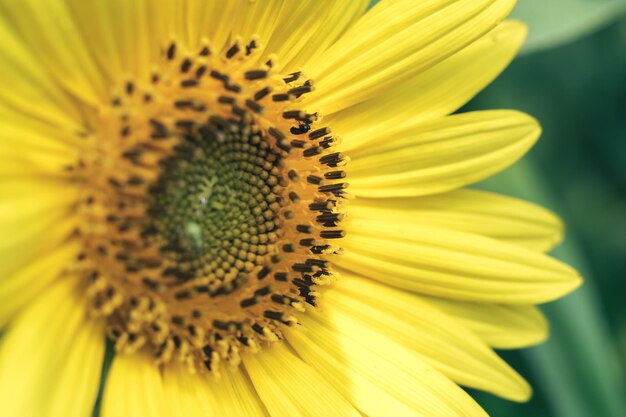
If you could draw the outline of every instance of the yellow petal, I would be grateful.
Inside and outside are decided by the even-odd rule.
[[[0,191],[0,234],[4,237],[0,242],[0,253],[16,245],[25,240],[41,240],[54,225],[72,215],[72,205],[76,203],[78,194],[77,189],[70,187],[55,187],[45,188],[46,183],[43,181],[38,185],[44,189],[34,190],[22,190],[20,195],[7,195]]]
[[[494,348],[503,349],[521,348],[541,343],[547,339],[548,333],[548,322],[539,309],[535,306],[511,305],[466,302],[430,297],[426,297],[425,300],[435,306],[446,314],[454,318],[472,330],[488,344]]]
[[[322,19],[323,23],[319,25],[316,32],[312,33],[308,41],[288,65],[286,70],[295,69],[301,67],[306,68],[309,62],[313,62],[320,58],[325,51],[349,28],[361,17],[367,8],[370,2],[367,0],[341,0],[324,5],[328,10],[327,15]]]
[[[143,0],[97,0],[86,2],[79,0],[68,0],[75,15],[82,34],[90,43],[98,46],[95,50],[96,58],[107,71],[109,78],[118,81],[129,74],[146,75],[157,60],[161,52],[171,41],[175,40],[190,48],[200,48],[205,39],[209,41],[212,49],[219,53],[237,37],[241,37],[245,43],[257,35],[262,46],[266,46],[283,10],[288,8],[282,0],[270,0],[261,2],[245,0],[218,1],[214,0],[191,0],[183,2],[176,0],[161,0],[158,7],[154,7],[152,2]],[[115,32],[110,30],[110,26],[116,26]]]
[[[70,96],[55,82],[54,78],[41,63],[35,53],[28,48],[17,33],[13,30],[9,19],[0,12],[0,61],[0,115],[3,120],[26,119],[40,119],[54,125],[66,127],[70,130],[77,131],[80,112]]]
[[[331,382],[323,378],[313,367],[299,359],[285,345],[278,345],[267,349],[259,354],[243,356],[245,367],[263,403],[271,416],[300,416],[304,417],[335,416],[361,416],[350,403],[332,387]]]
[[[124,24],[131,18],[127,10],[119,10],[116,14],[113,6],[115,1],[92,0],[87,2],[76,0],[64,0],[74,17],[78,33],[90,47],[94,61],[101,67],[103,80],[115,80],[120,79],[125,75],[131,75],[125,72],[129,69],[129,63],[122,63],[121,46],[118,44],[119,34],[125,32]],[[136,39],[126,39],[129,47],[134,46]],[[127,6],[136,1],[131,0],[126,2]]]
[[[9,27],[15,27],[15,32],[21,36],[25,44],[39,59],[38,65],[48,71],[60,85],[82,101],[94,105],[100,104],[107,94],[102,75],[91,54],[91,50],[80,33],[66,1],[12,0],[3,3],[0,12],[13,24]]]
[[[240,368],[230,370],[227,364],[220,371],[221,377],[216,379],[213,375],[204,375],[192,374],[186,369],[178,365],[167,367],[164,374],[164,385],[166,400],[171,411],[169,417],[177,417],[200,416],[206,417],[217,416],[265,417],[266,415],[260,400],[254,391],[251,382]]]
[[[42,257],[42,255],[55,250],[62,244],[67,241],[69,236],[76,229],[78,219],[72,212],[71,206],[77,193],[75,189],[50,183],[46,181],[27,181],[7,179],[0,181],[0,233],[3,237],[0,241],[0,280],[4,279],[10,274],[16,273],[17,269]]]
[[[512,369],[501,359],[475,334],[454,318],[446,315],[425,301],[419,296],[402,291],[350,274],[344,273],[335,287],[324,294],[324,305],[331,304],[338,311],[351,316],[373,331],[390,338],[399,344],[419,354],[426,362],[458,384],[486,391],[505,398],[517,401],[526,401],[530,395],[530,387],[523,378]]]
[[[84,140],[79,139],[75,130],[56,127],[37,119],[30,117],[11,113],[7,114],[0,111],[0,155],[9,155],[17,153],[26,153],[30,151],[52,154],[52,156],[57,157],[63,155],[70,155],[75,158],[83,145]]]
[[[535,143],[540,133],[540,128],[535,120],[525,114],[514,111],[486,111],[454,115],[414,127],[385,141],[355,150],[349,155],[352,159],[349,168],[351,193],[364,197],[398,197],[419,196],[440,193],[464,186],[488,177],[506,168],[523,155]]]
[[[105,71],[107,79],[118,82],[130,74],[147,75],[164,47],[172,40],[181,41],[191,48],[198,48],[203,40],[209,40],[213,49],[219,52],[238,36],[246,43],[255,35],[267,54],[276,52],[279,56],[279,63],[295,68],[322,52],[362,14],[368,4],[368,0],[325,2],[304,0],[296,2],[286,2],[282,0],[257,1],[241,0],[217,1],[193,0],[183,3],[176,0],[162,0],[157,8],[146,0],[97,0],[86,2],[79,0],[67,0],[72,14],[77,18],[75,23],[81,36],[93,47],[94,58]],[[109,30],[114,25],[115,31]]]
[[[75,218],[70,217],[65,219],[58,219],[57,224],[51,224],[48,229],[37,229],[29,230],[27,234],[18,234],[16,239],[6,237],[2,243],[2,250],[0,250],[0,280],[12,274],[19,273],[19,269],[42,258],[44,254],[54,251],[62,245],[67,244],[70,234],[75,230],[77,222]],[[10,241],[11,245],[4,245]]]
[[[460,388],[426,363],[417,355],[383,335],[371,330],[352,316],[339,311],[332,303],[326,303],[323,311],[313,311],[301,318],[305,331],[294,330],[287,333],[287,339],[296,352],[312,366],[340,392],[346,396],[363,414],[373,417],[394,416],[436,416],[441,417],[464,416],[486,416],[483,410]]]
[[[333,132],[343,138],[342,146],[343,151],[350,152],[357,147],[384,142],[398,134],[412,130],[421,123],[453,113],[489,84],[507,66],[521,46],[526,34],[526,27],[520,22],[506,21],[472,44],[426,71],[405,82],[389,88],[377,95],[373,95],[363,102],[327,117],[327,121],[333,127]]]
[[[36,259],[14,273],[4,276],[0,276],[0,329],[25,305],[34,298],[41,295],[48,286],[60,278],[62,273],[72,261],[76,259],[81,247],[77,242],[72,242],[42,254]]]
[[[375,221],[353,219],[346,223],[347,237],[341,241],[346,253],[336,259],[336,263],[342,267],[387,284],[411,291],[446,298],[475,301],[511,304],[531,304],[549,301],[568,293],[580,285],[581,279],[572,268],[543,254],[530,251],[523,248],[477,235],[427,226],[392,224],[383,219]]]
[[[435,0],[417,3],[408,1],[381,2],[371,10],[319,59],[309,65],[307,70],[315,81],[317,92],[306,102],[326,115],[356,104],[392,86],[412,78],[465,47],[491,30],[508,14],[514,4],[514,0]]]
[[[447,229],[479,234],[539,251],[550,251],[562,238],[563,225],[559,218],[546,209],[524,201],[477,190],[458,190],[443,194],[414,198],[370,199],[358,198],[351,202],[349,209],[350,217],[361,219],[384,219],[389,222],[403,224],[430,225]]]
[[[31,120],[25,120],[21,123],[7,123],[0,120],[0,177],[33,176],[57,178],[64,178],[66,168],[76,163],[80,148],[71,136],[63,136],[62,133],[41,127],[37,128],[30,127],[37,121]],[[70,147],[74,145],[74,150]]]
[[[214,3],[215,5],[207,7],[230,7],[225,5],[230,2],[232,20],[231,24],[222,29],[223,32],[230,32],[232,37],[240,36],[245,43],[255,36],[259,38],[260,48],[266,48],[283,14],[293,6],[292,2],[286,2],[282,0],[253,1],[237,0],[229,2],[217,1],[208,1],[200,0],[196,3]],[[228,23],[218,23],[224,12],[216,11],[212,11],[210,18],[218,25],[228,25]],[[214,29],[211,33],[202,35],[207,36],[212,40],[216,36],[222,36]],[[205,27],[201,30],[212,30],[208,27]],[[190,18],[194,17],[190,13]]]
[[[266,49],[266,53],[276,53],[284,72],[294,71],[302,67],[306,68],[308,62],[315,62],[331,44],[339,38],[365,11],[369,3],[369,0],[338,0],[331,2],[327,2],[316,0],[302,0],[295,2],[288,2],[284,5]]]
[[[245,374],[242,366],[236,369],[229,369],[225,366],[223,370],[221,370],[222,378],[211,383],[211,388],[218,399],[216,405],[221,411],[219,415],[224,416],[261,417],[265,417],[267,414],[262,404],[261,400],[255,391],[251,381]]]
[[[21,111],[10,103],[3,103],[0,96],[0,178],[14,180],[18,177],[33,177],[53,179],[63,179],[67,181],[67,167],[76,163],[87,145],[85,140],[79,137],[80,128],[72,123],[66,124],[61,121],[48,119],[44,116],[29,113],[29,111]],[[49,103],[49,109],[42,109],[51,113],[65,110],[56,104]],[[12,90],[16,96],[24,95],[25,100],[29,100],[28,93]],[[49,192],[48,188],[39,186],[35,192]],[[77,193],[68,190],[68,199]],[[32,101],[36,103],[43,100],[32,97]],[[23,72],[21,78],[27,77]],[[40,88],[45,89],[45,85]]]
[[[156,6],[152,1],[140,0],[92,0],[87,2],[79,0],[64,0],[73,17],[77,35],[89,45],[93,61],[97,63],[102,72],[100,76],[107,86],[117,86],[131,76],[148,77],[153,65],[157,63],[163,49],[174,39],[188,41],[185,35],[187,30],[194,26],[191,18],[185,23],[187,7],[177,0],[160,0]]]
[[[169,411],[168,417],[206,416],[204,417],[218,416],[216,408],[211,408],[215,402],[214,395],[207,382],[209,376],[192,374],[180,364],[176,363],[167,366],[164,371],[163,376],[163,386],[165,402],[167,404]]]
[[[51,287],[27,308],[9,328],[0,345],[0,401],[3,417],[23,417],[27,416],[48,417],[90,417],[98,390],[104,352],[104,330],[100,324],[87,317],[84,303],[77,293],[74,279],[64,279]]]
[[[261,41],[267,41],[267,31],[273,30],[282,1],[253,2],[241,0],[228,1],[210,0],[193,0],[189,2],[188,13],[184,14],[184,22],[189,24],[188,32],[191,45],[199,45],[203,38],[209,39],[214,50],[221,51],[226,45],[228,41],[232,42],[234,37],[239,36],[245,37],[244,42],[255,33],[253,29],[258,28],[260,31]],[[263,10],[264,6],[268,7]],[[252,19],[260,19],[255,21]]]
[[[114,359],[106,381],[102,404],[101,417],[169,417],[164,398],[163,381],[158,367],[154,362],[153,357],[145,352],[117,355]]]

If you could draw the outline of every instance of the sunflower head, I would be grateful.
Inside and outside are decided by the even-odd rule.
[[[148,79],[127,80],[101,111],[98,124],[83,136],[87,147],[75,165],[66,168],[84,183],[83,221],[78,231],[86,249],[78,255],[95,315],[107,317],[107,331],[118,351],[130,353],[146,345],[162,364],[174,357],[203,369],[213,369],[221,358],[237,365],[241,349],[257,350],[265,343],[283,339],[281,328],[298,323],[293,313],[317,304],[318,286],[328,284],[333,278],[327,257],[339,251],[334,242],[345,235],[340,227],[342,200],[346,197],[343,166],[348,159],[336,150],[337,140],[316,113],[308,113],[300,104],[301,98],[315,89],[312,81],[301,72],[282,74],[274,69],[274,56],[260,64],[257,39],[243,45],[239,40],[222,52],[213,53],[207,41],[197,50],[186,50],[174,42],[163,49],[162,58]]]
[[[9,329],[0,342],[0,402],[9,417],[89,416],[98,391],[106,338],[115,352],[104,395],[102,417],[195,415],[290,416],[484,416],[484,412],[458,385],[485,390],[512,400],[528,399],[531,387],[492,350],[522,347],[545,340],[548,326],[534,304],[553,300],[580,284],[575,271],[544,254],[561,239],[561,223],[553,214],[530,204],[463,187],[494,174],[524,155],[541,132],[536,120],[515,110],[454,113],[508,65],[523,41],[526,28],[518,22],[502,22],[513,6],[513,0],[383,0],[368,11],[369,0],[226,0],[0,0],[0,265],[0,324]]]

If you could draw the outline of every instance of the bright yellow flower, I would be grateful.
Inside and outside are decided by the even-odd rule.
[[[519,49],[526,31],[520,22],[502,22],[513,6],[514,0],[386,0],[366,13],[368,1],[274,0],[0,0],[0,325],[6,329],[0,347],[0,401],[3,417],[89,417],[97,395],[107,337],[117,351],[104,387],[102,416],[479,416],[485,413],[458,385],[472,387],[520,402],[530,397],[528,383],[495,354],[492,348],[518,348],[543,341],[547,331],[544,318],[534,305],[565,295],[581,283],[574,270],[543,254],[561,239],[561,224],[554,215],[533,205],[480,191],[459,189],[504,169],[524,154],[538,138],[541,129],[533,118],[515,111],[487,111],[450,115],[498,75]]]

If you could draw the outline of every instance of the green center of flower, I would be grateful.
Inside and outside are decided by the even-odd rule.
[[[280,208],[280,154],[270,148],[262,133],[252,122],[236,122],[214,117],[209,123],[194,132],[189,132],[182,143],[176,146],[174,155],[162,162],[163,172],[151,191],[153,197],[149,211],[154,226],[149,231],[160,236],[165,243],[164,249],[170,254],[176,264],[175,274],[179,276],[204,276],[210,278],[211,291],[229,293],[241,284],[255,267],[266,263],[266,257],[278,240],[279,227],[281,222],[278,212]]]
[[[257,351],[265,345],[282,338],[282,330],[297,323],[296,313],[318,304],[318,287],[334,280],[328,259],[339,251],[334,242],[343,237],[341,208],[347,184],[343,181],[346,158],[334,149],[336,141],[328,127],[320,126],[318,115],[299,109],[301,97],[313,91],[313,83],[298,73],[283,75],[273,72],[273,63],[255,55],[256,42],[244,46],[236,43],[217,56],[205,45],[199,52],[185,53],[174,43],[164,50],[163,61],[148,80],[130,80],[111,101],[111,107],[102,110],[102,120],[93,136],[93,149],[84,155],[75,168],[85,185],[85,220],[79,231],[86,244],[79,261],[89,285],[86,293],[92,301],[93,314],[106,318],[108,333],[119,353],[145,349],[153,353],[158,364],[177,359],[201,371],[214,370],[221,359],[236,365],[241,350]]]

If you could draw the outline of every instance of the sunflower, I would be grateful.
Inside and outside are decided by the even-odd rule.
[[[1,0],[0,5],[0,260],[0,328],[6,329],[0,345],[0,401],[3,417],[90,416],[98,396],[106,344],[115,354],[102,393],[102,416],[480,416],[486,414],[459,386],[483,390],[519,402],[530,397],[530,386],[492,350],[535,345],[546,337],[547,325],[536,305],[571,292],[581,282],[574,270],[543,254],[561,239],[561,223],[551,212],[524,202],[463,187],[500,171],[522,156],[538,138],[541,129],[532,117],[510,110],[452,114],[503,70],[524,41],[525,26],[505,20],[514,0],[386,0],[367,10],[369,1],[195,0]]]

